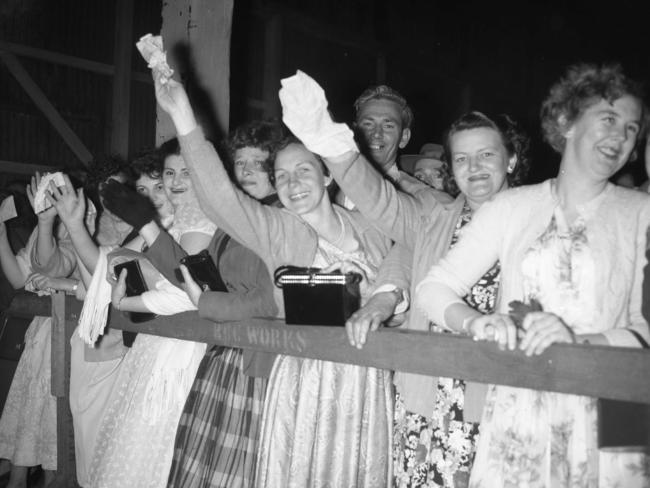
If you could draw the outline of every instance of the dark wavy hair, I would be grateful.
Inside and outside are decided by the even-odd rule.
[[[229,157],[229,161],[231,165],[234,163],[235,155],[237,150],[247,147],[257,148],[268,153],[273,154],[278,144],[286,138],[288,134],[288,130],[280,120],[276,118],[255,120],[241,125],[231,132],[227,139],[224,141],[223,146]],[[263,166],[264,171],[271,173],[271,165],[268,157]]]
[[[366,103],[372,100],[379,100],[383,99],[391,101],[397,104],[401,108],[402,128],[403,129],[411,128],[414,120],[413,112],[406,100],[398,91],[386,85],[370,86],[356,99],[354,103],[355,119],[357,119],[362,106]]]
[[[152,179],[161,179],[164,166],[164,159],[162,156],[162,152],[155,148],[149,148],[139,152],[135,157],[129,166],[130,176],[134,182],[144,175]]]
[[[181,155],[180,145],[178,140],[176,137],[167,140],[158,147],[157,150],[162,161],[164,167],[164,162],[166,158],[172,155]]]
[[[549,94],[542,105],[540,114],[543,133],[545,139],[556,152],[562,153],[566,143],[564,135],[567,128],[577,120],[587,108],[602,100],[606,100],[610,104],[624,96],[631,96],[637,98],[641,104],[642,112],[641,128],[637,142],[645,132],[647,121],[647,107],[644,101],[644,94],[641,84],[627,77],[619,64],[605,64],[600,66],[593,64],[577,64],[569,67],[563,77],[551,87]]]
[[[84,191],[88,197],[92,200],[96,207],[100,209],[101,203],[99,196],[100,187],[111,177],[119,175],[123,175],[127,181],[127,184],[132,184],[131,177],[127,162],[119,156],[113,155],[97,158],[91,161],[88,167],[84,184]]]
[[[516,154],[517,162],[512,172],[507,174],[506,178],[510,187],[518,186],[524,183],[530,169],[530,139],[521,126],[507,114],[498,114],[490,117],[479,111],[472,111],[464,114],[451,124],[444,138],[444,149],[442,173],[444,188],[446,192],[453,196],[457,196],[460,191],[453,176],[451,161],[451,150],[450,146],[452,135],[467,130],[482,128],[489,128],[498,132],[507,151],[509,158]]]

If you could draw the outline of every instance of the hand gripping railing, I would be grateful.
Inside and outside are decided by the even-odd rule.
[[[520,351],[500,351],[494,343],[472,341],[469,337],[389,329],[369,334],[366,345],[360,350],[350,346],[344,330],[340,327],[290,326],[280,320],[259,318],[238,322],[217,323],[202,319],[192,312],[157,318],[149,322],[134,324],[113,309],[110,320],[111,328],[230,346],[429,375],[461,378],[467,380],[643,403],[650,404],[650,351],[615,347],[560,344],[553,345],[542,355],[528,358]],[[59,469],[60,486],[69,486],[74,477],[74,449],[68,401],[70,354],[69,340],[78,319],[81,303],[58,292],[52,299],[53,332],[52,339],[52,393],[58,397]]]

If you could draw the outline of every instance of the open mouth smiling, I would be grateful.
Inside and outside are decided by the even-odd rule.
[[[289,196],[289,198],[291,201],[295,201],[303,199],[310,193],[308,192],[301,192],[299,193],[293,194]]]
[[[619,148],[612,147],[603,145],[597,147],[598,151],[604,156],[609,159],[613,160],[618,159],[619,156],[621,152]]]
[[[473,182],[477,181],[481,181],[489,179],[490,175],[488,174],[481,174],[477,175],[473,175],[468,178],[468,181]]]

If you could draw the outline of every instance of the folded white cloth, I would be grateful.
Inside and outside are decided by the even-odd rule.
[[[13,195],[5,198],[0,205],[0,221],[3,222],[7,221],[16,217],[17,215],[15,204]]]
[[[302,71],[298,70],[295,75],[281,80],[282,88],[278,91],[283,110],[283,121],[287,126],[302,142],[310,151],[323,157],[328,158],[340,156],[350,151],[358,151],[352,130],[345,123],[334,123],[328,109],[328,103],[323,90],[318,83]]]
[[[111,302],[111,284],[106,280],[107,258],[107,254],[116,246],[100,246],[98,258],[92,278],[90,282],[79,320],[79,324],[77,331],[80,338],[87,344],[94,346],[99,336],[103,334],[107,321],[109,306]]]
[[[52,180],[57,187],[65,186],[65,181],[61,172],[56,172],[54,173],[47,173],[41,177],[38,187],[34,196],[34,212],[37,214],[53,206],[51,202],[46,198],[50,188],[49,185]]]
[[[197,360],[205,354],[207,344],[177,339],[166,338],[157,342],[157,352],[150,376],[147,381],[144,405],[141,412],[142,418],[153,424],[180,403],[184,403],[187,394],[195,377]],[[156,289],[145,292],[141,296],[144,304],[151,312],[161,315],[170,315],[196,309],[186,293],[163,278],[154,285]]]
[[[155,73],[159,73],[161,76],[161,82],[164,84],[171,78],[174,72],[168,64],[166,58],[166,53],[163,49],[163,41],[161,36],[154,36],[150,33],[141,37],[136,46],[142,56],[148,64],[148,67],[152,69]]]

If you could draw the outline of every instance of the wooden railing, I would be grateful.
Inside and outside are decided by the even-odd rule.
[[[199,318],[196,313],[185,313],[156,319],[146,323],[134,324],[118,312],[111,311],[110,326],[117,329],[291,355],[438,376],[454,377],[485,383],[492,383],[650,404],[650,351],[613,347],[559,344],[552,346],[541,356],[527,357],[520,351],[500,351],[494,343],[476,342],[466,337],[386,329],[369,334],[365,348],[358,350],[348,344],[344,329],[337,327],[290,326],[277,319],[253,319],[242,322],[215,323]],[[74,447],[68,400],[70,361],[70,338],[79,317],[81,303],[58,292],[52,298],[51,311],[53,319],[52,350],[52,392],[58,399],[59,470],[57,486],[75,486]]]

